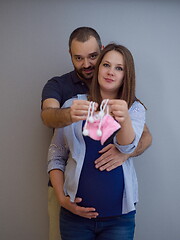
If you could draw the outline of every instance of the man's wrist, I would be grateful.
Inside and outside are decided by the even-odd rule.
[[[67,108],[67,112],[68,114],[67,119],[68,117],[68,123],[70,124],[74,123],[73,122],[71,114],[71,109],[69,108]]]

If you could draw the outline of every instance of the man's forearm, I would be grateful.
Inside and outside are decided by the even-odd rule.
[[[152,136],[149,130],[145,124],[144,130],[141,137],[138,145],[134,152],[131,155],[130,153],[130,157],[135,157],[142,154],[152,143]]]
[[[41,115],[43,122],[45,125],[51,128],[59,128],[64,127],[71,124],[72,123],[70,113],[70,108],[63,108],[65,109],[57,108],[47,108],[42,110]]]

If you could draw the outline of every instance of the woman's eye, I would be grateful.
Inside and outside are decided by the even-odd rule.
[[[109,64],[105,63],[102,65],[105,67],[109,67]]]
[[[123,71],[123,68],[121,67],[117,67],[115,68],[119,71]]]

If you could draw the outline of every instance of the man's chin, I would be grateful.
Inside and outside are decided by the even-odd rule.
[[[85,72],[84,72],[81,74],[85,77],[84,78],[88,80],[88,79],[92,79],[93,77],[94,71],[92,71],[87,73]]]
[[[80,73],[82,74],[78,74],[81,79],[89,81],[90,80],[92,80],[93,76],[93,74],[84,74]]]
[[[85,74],[83,78],[88,81],[88,80],[92,80],[93,76],[91,75],[92,76],[86,75]]]

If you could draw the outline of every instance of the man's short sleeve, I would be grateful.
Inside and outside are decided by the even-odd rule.
[[[62,88],[60,86],[60,81],[58,81],[58,77],[54,77],[48,81],[45,85],[42,92],[42,102],[47,99],[49,98],[53,98],[60,102],[61,102],[62,96],[62,92],[61,94]]]

